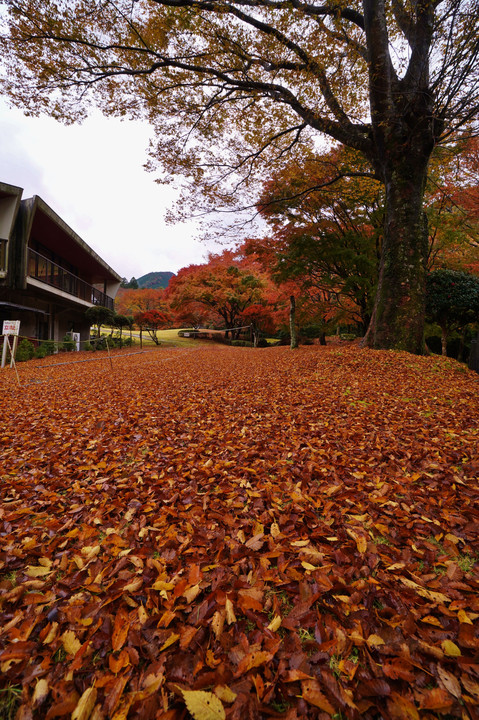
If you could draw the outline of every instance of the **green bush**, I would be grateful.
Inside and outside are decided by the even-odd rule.
[[[310,324],[300,327],[299,331],[301,336],[305,337],[310,339],[319,338],[324,331],[324,326],[320,324]]]
[[[66,352],[70,352],[74,351],[76,347],[74,342],[69,334],[66,334],[63,339],[61,346],[61,350],[65,351]]]
[[[465,335],[464,341],[456,334],[448,338],[447,343],[447,356],[461,361],[467,363],[470,355],[472,337],[473,337],[472,331],[468,330]],[[428,350],[435,354],[442,354],[442,348],[441,337],[437,335],[430,335],[425,339]]]
[[[24,338],[19,343],[17,348],[16,357],[16,362],[22,362],[27,361],[33,358],[35,351],[35,347],[28,339]]]
[[[57,348],[55,341],[51,340],[44,340],[35,350],[35,358],[43,358],[49,355],[54,354]]]
[[[257,343],[257,347],[262,348],[268,347],[268,343],[266,339],[267,338],[260,338]]]
[[[230,342],[231,346],[242,347],[253,347],[253,343],[251,341],[239,340],[233,340]]]

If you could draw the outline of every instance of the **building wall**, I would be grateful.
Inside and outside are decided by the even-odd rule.
[[[88,341],[91,329],[85,317],[85,309],[92,306],[92,302],[112,301],[122,279],[37,196],[21,202],[21,189],[0,182],[0,240],[5,240],[2,246],[8,250],[5,254],[4,268],[0,267],[0,333],[3,320],[20,320],[20,335],[38,343],[45,339],[61,342],[69,331],[80,333],[81,341]],[[30,245],[49,249],[51,273],[55,278],[52,285],[50,275],[30,275],[28,265],[28,249]],[[88,283],[81,286],[83,291],[79,296],[73,295],[77,282],[72,283],[72,272],[78,280],[82,279]],[[100,284],[110,299],[91,293],[89,289]],[[67,270],[67,275],[58,275],[58,265]],[[68,285],[57,282],[58,278],[69,278]]]

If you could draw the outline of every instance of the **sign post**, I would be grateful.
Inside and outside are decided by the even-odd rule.
[[[5,367],[7,354],[7,346],[10,350],[11,356],[10,367],[13,367],[18,342],[18,338],[20,327],[20,321],[13,321],[5,320],[3,323],[3,328],[2,333],[4,337],[4,341],[3,348],[1,366],[3,368]],[[9,335],[13,336],[13,346],[10,347]]]

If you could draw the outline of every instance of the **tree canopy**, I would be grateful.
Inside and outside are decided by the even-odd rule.
[[[350,4],[296,0],[146,0],[142,2],[77,0],[60,3],[53,0],[9,0],[9,25],[2,39],[4,63],[3,89],[26,112],[45,112],[71,122],[86,114],[92,101],[108,114],[148,117],[157,132],[152,147],[153,163],[160,159],[165,179],[180,172],[190,179],[193,187],[217,204],[236,200],[240,181],[247,190],[256,170],[282,163],[287,156],[308,157],[321,134],[361,152],[369,162],[372,174],[384,183],[386,204],[384,237],[377,296],[368,338],[371,345],[421,352],[423,337],[427,229],[423,212],[423,197],[428,161],[434,147],[473,122],[479,106],[479,0],[420,0],[411,4],[398,0],[351,0]]]
[[[251,306],[262,302],[262,290],[266,281],[249,266],[242,266],[231,251],[226,251],[219,255],[210,255],[209,262],[203,265],[192,265],[182,269],[170,282],[167,294],[173,310],[180,310],[194,315],[195,309],[199,306],[206,309],[211,315],[212,320],[221,320],[227,329],[234,328],[236,324],[241,322],[242,313]]]
[[[426,309],[428,318],[438,324],[441,329],[442,351],[443,355],[447,355],[447,336],[452,329],[464,328],[467,324],[479,321],[479,278],[468,273],[441,268],[428,274],[427,281]]]

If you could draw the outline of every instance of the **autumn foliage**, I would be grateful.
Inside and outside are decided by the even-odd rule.
[[[166,349],[113,357],[113,367],[101,360],[52,367],[52,357],[20,367],[21,389],[12,370],[1,371],[2,443],[0,534],[0,682],[3,689],[20,688],[18,718],[92,720],[103,718],[317,718],[380,719],[479,718],[478,445],[479,377],[453,361],[337,345],[301,348],[293,353],[284,348],[257,350],[216,347],[186,351]]]

